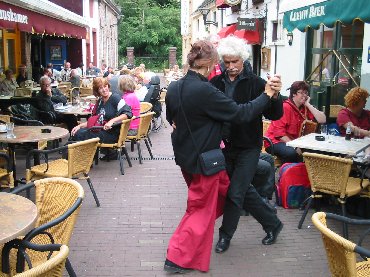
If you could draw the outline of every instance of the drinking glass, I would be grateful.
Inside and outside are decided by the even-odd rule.
[[[322,135],[326,137],[327,136],[328,128],[327,130],[327,125],[326,124],[322,124],[321,127],[321,135]]]
[[[6,127],[7,133],[6,137],[9,138],[16,138],[16,136],[14,134],[14,123],[12,122],[8,122],[10,123],[6,123]]]

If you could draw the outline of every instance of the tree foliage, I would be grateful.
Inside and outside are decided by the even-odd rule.
[[[168,51],[169,47],[177,47],[181,51],[180,16],[180,2],[177,0],[134,0],[130,1],[126,0],[117,0],[124,16],[119,25],[119,52],[121,57],[126,57],[126,47],[135,47],[135,56],[147,56],[168,57]]]

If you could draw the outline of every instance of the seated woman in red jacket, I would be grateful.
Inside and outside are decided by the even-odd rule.
[[[344,97],[345,103],[346,108],[341,110],[338,114],[337,123],[340,129],[341,134],[344,135],[348,124],[350,124],[352,133],[358,137],[362,138],[366,136],[370,136],[370,111],[364,109],[366,104],[367,99],[369,95],[368,91],[363,88],[355,87],[350,90]]]
[[[287,146],[286,142],[296,139],[300,136],[301,126],[304,120],[315,120],[319,123],[326,123],[326,117],[324,113],[318,110],[310,104],[309,89],[309,85],[303,81],[296,81],[291,85],[289,98],[283,104],[284,115],[278,120],[272,121],[265,135],[270,138],[273,144],[273,149],[274,155],[278,156],[282,161],[283,163],[290,162],[298,162],[302,161],[302,153],[300,149]],[[271,154],[271,145],[265,143],[266,151]]]

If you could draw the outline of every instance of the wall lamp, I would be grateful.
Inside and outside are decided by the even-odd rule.
[[[292,32],[288,32],[287,34],[288,44],[291,46],[293,42],[293,33]]]
[[[206,8],[200,8],[198,9],[203,16],[204,25],[206,26],[207,25],[213,25],[217,27],[218,26],[218,22],[210,21],[207,20],[207,16],[210,11],[210,9]]]

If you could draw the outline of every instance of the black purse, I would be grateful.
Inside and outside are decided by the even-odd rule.
[[[179,84],[180,81],[177,81],[178,85],[179,92],[180,106],[185,119],[186,124],[188,129],[195,148],[197,152],[198,156],[198,161],[201,167],[202,173],[207,176],[213,175],[221,171],[226,169],[226,164],[224,156],[221,149],[220,148],[207,151],[200,154],[192,134],[191,129],[188,123],[187,118],[182,105],[181,92]]]

